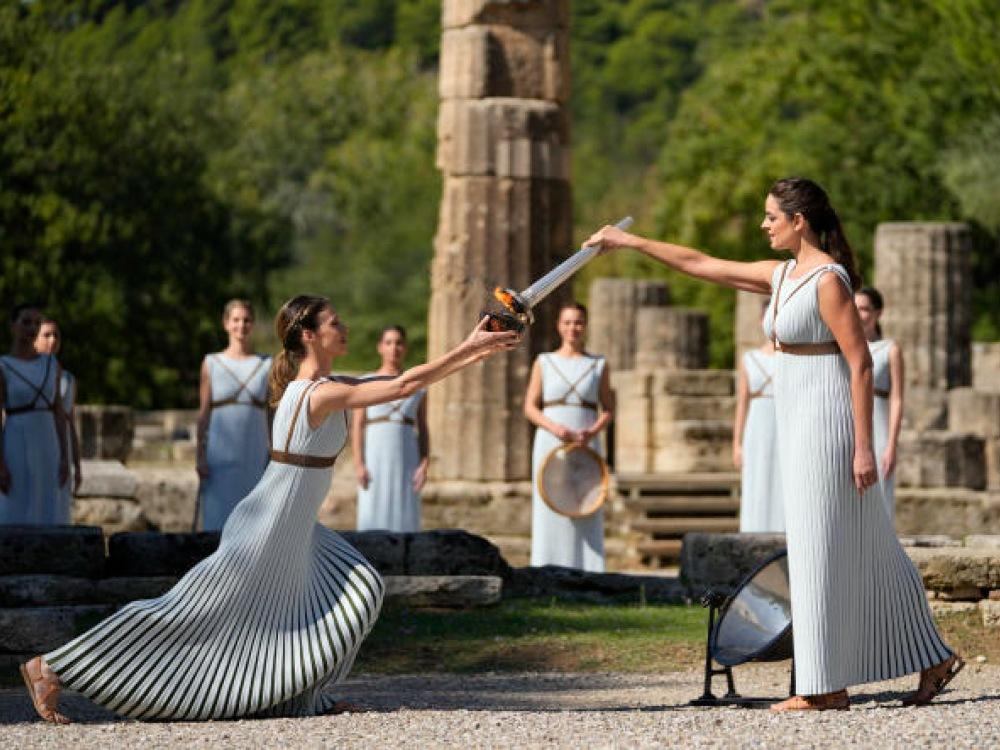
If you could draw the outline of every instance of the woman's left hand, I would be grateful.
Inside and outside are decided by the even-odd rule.
[[[592,246],[597,245],[601,247],[602,252],[624,247],[633,247],[637,240],[636,236],[628,233],[612,225],[606,225],[601,229],[590,237],[584,244],[584,246]]]
[[[893,474],[896,464],[896,451],[894,446],[890,446],[885,449],[882,456],[881,463],[882,476],[888,478]]]
[[[412,481],[413,487],[416,492],[420,492],[425,484],[427,476],[427,461],[421,461],[418,465],[413,474]]]
[[[864,491],[875,484],[878,480],[878,474],[874,454],[871,449],[861,450],[856,449],[853,462],[853,473],[855,485],[858,490],[859,495],[863,495]]]

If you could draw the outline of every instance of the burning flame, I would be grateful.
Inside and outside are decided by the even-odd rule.
[[[497,301],[498,301],[509,311],[516,312],[517,308],[515,303],[515,299],[512,293],[498,286],[494,289],[493,294]]]

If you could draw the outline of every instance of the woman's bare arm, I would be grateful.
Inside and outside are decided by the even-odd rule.
[[[853,471],[855,485],[860,493],[875,483],[878,477],[872,446],[873,366],[867,342],[850,292],[833,271],[822,274],[818,282],[818,298],[821,317],[831,330],[850,369],[851,397],[854,422],[854,448]]]
[[[768,295],[771,290],[771,279],[775,268],[780,262],[776,260],[741,262],[717,258],[695,249],[670,243],[656,241],[624,232],[612,226],[606,226],[586,240],[587,245],[599,244],[608,249],[623,247],[637,250],[674,269],[690,276],[737,289]]]
[[[882,474],[887,477],[892,475],[896,465],[898,441],[900,435],[904,401],[904,361],[900,347],[894,343],[889,351],[889,360],[891,384],[890,389],[890,398],[889,431],[886,450],[888,454],[878,458],[882,463]]]
[[[742,446],[749,403],[749,391],[748,376],[742,361],[738,370],[737,391],[737,397],[734,424],[732,447],[733,462],[737,469],[741,469],[743,460],[742,451]]]
[[[594,423],[583,431],[582,442],[587,442],[607,428],[614,416],[616,405],[616,398],[615,393],[611,386],[609,365],[605,364],[599,384],[599,390],[598,399],[601,407],[601,411]]]
[[[200,372],[199,389],[199,408],[197,421],[196,450],[196,466],[200,479],[207,479],[209,472],[207,460],[207,445],[209,425],[211,416],[211,381],[208,369],[208,362],[207,358],[203,360]]]
[[[352,412],[352,425],[351,434],[352,456],[358,485],[363,489],[367,489],[370,479],[365,461],[364,438],[366,413],[364,408],[355,408]]]

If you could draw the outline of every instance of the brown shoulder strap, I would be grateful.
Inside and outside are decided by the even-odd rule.
[[[589,367],[574,381],[570,381],[549,357],[549,364],[556,373],[569,387],[569,389],[561,400],[565,403],[565,399],[572,393],[582,400],[580,401],[585,401],[577,389],[577,387],[583,380],[587,376],[596,368],[599,361],[595,356]]]
[[[217,355],[212,355],[219,366],[221,366],[237,383],[238,387],[236,392],[232,398],[234,403],[239,396],[243,391],[247,391],[250,397],[252,402],[259,405],[259,401],[253,394],[249,392],[248,386],[250,382],[263,365],[265,361],[263,357],[258,356],[257,364],[246,378],[242,379]]]
[[[34,395],[30,402],[23,408],[26,410],[34,409],[40,397],[44,401],[49,409],[54,408],[54,402],[50,402],[44,394],[44,389],[51,369],[51,365],[54,358],[50,355],[46,355],[46,368],[40,383],[37,385],[21,373],[8,362],[5,363],[5,367],[14,375],[24,382],[34,391]],[[59,386],[59,379],[57,376],[55,387],[55,398],[58,398]]]
[[[314,389],[318,383],[314,382],[305,388],[299,398],[295,408],[293,414],[289,427],[286,439],[284,451],[288,454],[290,444],[301,409],[306,397],[310,391]]]

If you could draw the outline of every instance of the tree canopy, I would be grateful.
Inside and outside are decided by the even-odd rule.
[[[352,327],[352,353],[344,367],[371,368],[375,332],[389,322],[408,326],[416,357],[425,344],[428,272],[441,185],[434,164],[440,0],[0,0],[0,291],[6,304],[35,298],[65,327],[65,365],[79,376],[83,400],[124,402],[143,407],[193,403],[200,357],[222,343],[218,316],[227,297],[246,294],[260,303],[261,346],[269,349],[268,320],[282,298],[301,291],[329,294]],[[574,199],[578,238],[625,213],[636,215],[639,230],[735,258],[760,258],[769,253],[758,228],[765,190],[778,177],[802,173],[825,185],[868,272],[874,228],[882,220],[964,220],[976,227],[975,337],[1000,339],[1000,146],[1000,20],[988,0],[926,0],[905,4],[871,0],[572,0]],[[670,275],[675,300],[710,311],[713,365],[732,366],[732,293]],[[618,253],[592,264],[576,282],[582,295],[595,274],[669,275],[638,257]]]

